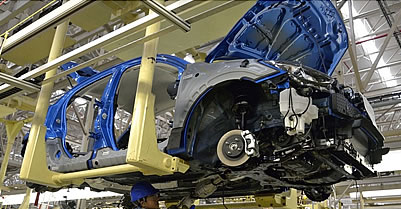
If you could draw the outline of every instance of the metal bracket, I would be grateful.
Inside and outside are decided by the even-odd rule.
[[[279,194],[278,194],[262,196],[255,196],[255,200],[259,207],[272,207],[277,208],[277,207],[289,209],[296,209],[297,207],[297,190],[295,189],[291,189],[287,191]]]

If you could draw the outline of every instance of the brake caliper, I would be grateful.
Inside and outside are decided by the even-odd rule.
[[[246,130],[241,132],[241,135],[244,141],[245,146],[244,151],[247,155],[251,157],[255,157],[259,156],[259,148],[257,140],[256,140],[254,135],[248,130]]]

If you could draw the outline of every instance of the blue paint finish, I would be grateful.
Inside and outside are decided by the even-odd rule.
[[[371,139],[372,139],[372,140],[375,144],[376,145],[375,148],[378,144],[378,142],[377,138],[372,135],[369,131],[362,127],[361,126],[361,130]]]
[[[90,135],[95,138],[93,158],[96,156],[96,151],[105,147],[109,147],[114,150],[118,150],[114,138],[113,132],[114,110],[113,111],[115,93],[122,75],[125,70],[135,66],[140,65],[141,58],[139,57],[117,65],[99,73],[95,73],[88,77],[82,77],[83,73],[78,77],[79,81],[77,85],[69,91],[54,104],[49,107],[45,125],[47,128],[46,139],[53,138],[61,138],[64,153],[70,158],[73,158],[72,154],[67,150],[65,138],[67,133],[66,110],[73,96],[86,87],[94,84],[100,80],[106,78],[107,76],[111,76],[105,89],[102,96],[101,101],[96,101],[95,103],[98,107],[98,114],[94,122],[94,132]],[[158,63],[163,63],[177,68],[178,72],[177,80],[181,79],[181,76],[188,62],[180,58],[174,56],[161,54],[157,56],[156,61]],[[70,64],[64,66],[66,70],[76,65],[73,63],[68,63]],[[106,119],[102,119],[102,114],[104,113],[108,114]],[[88,160],[88,167],[91,168],[93,167]],[[84,72],[92,72],[90,69]]]
[[[57,151],[56,156],[56,157],[58,160],[61,156],[61,151],[59,151],[61,150]]]
[[[212,62],[215,60],[220,60],[243,59],[254,58],[266,60],[278,60],[291,61],[302,64],[327,74],[331,75],[347,49],[348,45],[348,41],[346,29],[342,20],[335,8],[329,0],[316,1],[302,0],[269,1],[259,0],[237,23],[223,40],[206,58],[206,62]]]
[[[275,74],[267,76],[263,78],[256,80],[255,83],[259,83],[273,78],[287,73],[287,71],[285,70],[283,70],[275,66],[270,64],[263,61],[259,61],[260,64],[267,66],[274,69],[278,70],[279,72]]]
[[[283,83],[277,85],[277,88],[280,89],[286,89],[290,88],[290,84],[288,80]]]
[[[66,143],[65,139],[67,132],[66,110],[68,106],[69,101],[71,100],[73,96],[84,88],[112,74],[112,70],[107,70],[95,75],[90,78],[83,81],[69,91],[65,93],[63,97],[62,97],[54,104],[49,107],[45,123],[45,125],[47,128],[46,139],[51,138],[62,138],[62,144],[64,151],[69,158],[73,158],[73,157],[66,147]],[[57,123],[57,121],[58,120],[61,122]]]
[[[113,130],[114,116],[114,99],[116,95],[120,80],[126,70],[132,67],[140,65],[141,58],[137,58],[130,61],[124,63],[120,66],[119,70],[114,73],[111,79],[109,84],[104,91],[101,102],[103,105],[96,118],[94,127],[98,129],[95,131],[101,134],[100,138],[103,140],[96,140],[94,146],[94,152],[93,156],[96,157],[96,151],[100,149],[105,147],[109,147],[114,150],[118,150],[114,136]],[[169,55],[158,55],[155,62],[160,63],[167,64],[174,67],[178,70],[178,79],[180,79],[183,72],[188,62],[177,57]],[[107,118],[103,120],[102,115],[103,113],[107,114]]]
[[[94,122],[94,132],[97,133],[95,143],[94,141],[93,150],[95,151],[93,154],[95,157],[97,149],[98,150],[105,147],[109,147],[114,150],[118,150],[116,145],[114,142],[113,128],[113,124],[108,124],[109,121],[114,122],[114,114],[111,115],[113,106],[110,105],[111,101],[109,100],[115,97],[110,98],[110,92],[112,88],[116,85],[118,85],[118,81],[116,81],[116,76],[117,78],[119,73],[120,75],[124,69],[125,70],[127,65],[122,65],[117,69],[115,70],[108,84],[104,90],[99,105],[101,106],[99,109],[98,114]],[[132,60],[135,64],[140,58],[136,59]],[[106,114],[106,118],[104,120],[102,114]]]
[[[92,169],[93,167],[92,161],[90,159],[89,161],[88,159],[87,164],[88,169]]]
[[[74,72],[69,74],[68,76],[69,76],[75,80],[76,82],[80,83],[83,81],[96,74],[100,72],[98,71],[97,71],[90,67],[86,67]],[[62,65],[61,68],[62,70],[66,71],[78,65],[77,63],[71,61]]]

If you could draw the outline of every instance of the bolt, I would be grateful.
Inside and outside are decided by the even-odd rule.
[[[107,118],[107,114],[105,113],[103,113],[102,116],[103,119],[106,119]]]
[[[239,139],[237,138],[233,139],[236,141],[239,141]]]
[[[238,148],[238,144],[236,143],[231,143],[229,147],[230,147],[231,150],[234,150]]]
[[[229,152],[228,150],[227,154],[231,154],[230,150]]]

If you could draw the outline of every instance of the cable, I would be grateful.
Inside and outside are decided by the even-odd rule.
[[[291,128],[292,130],[296,129],[299,122],[298,116],[295,111],[294,109],[294,105],[293,103],[292,96],[290,101],[291,105],[291,110],[293,114],[293,115],[290,116],[290,118],[294,116],[295,116],[296,122],[295,126],[292,128]]]
[[[357,180],[354,180],[355,182],[357,192],[356,195],[357,198],[358,194],[360,195],[359,192],[358,183],[357,185]],[[359,209],[360,208],[359,203],[360,199],[358,202],[357,200],[357,209]]]
[[[298,115],[301,116],[306,113],[309,107],[311,102],[311,98],[309,96],[308,99],[308,104],[304,111]]]
[[[289,115],[290,120],[293,116],[295,116],[296,122],[294,127],[291,127],[288,129],[293,130],[297,128],[299,122],[299,118],[297,117],[300,117],[307,112],[311,103],[311,99],[312,98],[308,97],[308,103],[306,108],[305,109],[305,110],[298,114],[296,112],[294,109],[294,107],[292,95],[292,89],[290,86],[289,91],[290,89],[289,96],[288,109],[285,115],[283,121],[285,125],[285,119],[287,116],[290,110],[290,108],[293,114],[290,117]]]
[[[289,94],[289,98],[288,107],[286,114],[284,116],[283,121],[285,127],[285,119],[287,116],[290,110],[291,106],[290,100],[291,101],[292,100],[291,91],[291,87],[288,89],[290,90]]]
[[[222,203],[225,209],[228,209],[226,205],[225,204],[225,193],[224,195],[225,191],[225,186],[223,181],[223,189],[222,193],[223,191]]]

